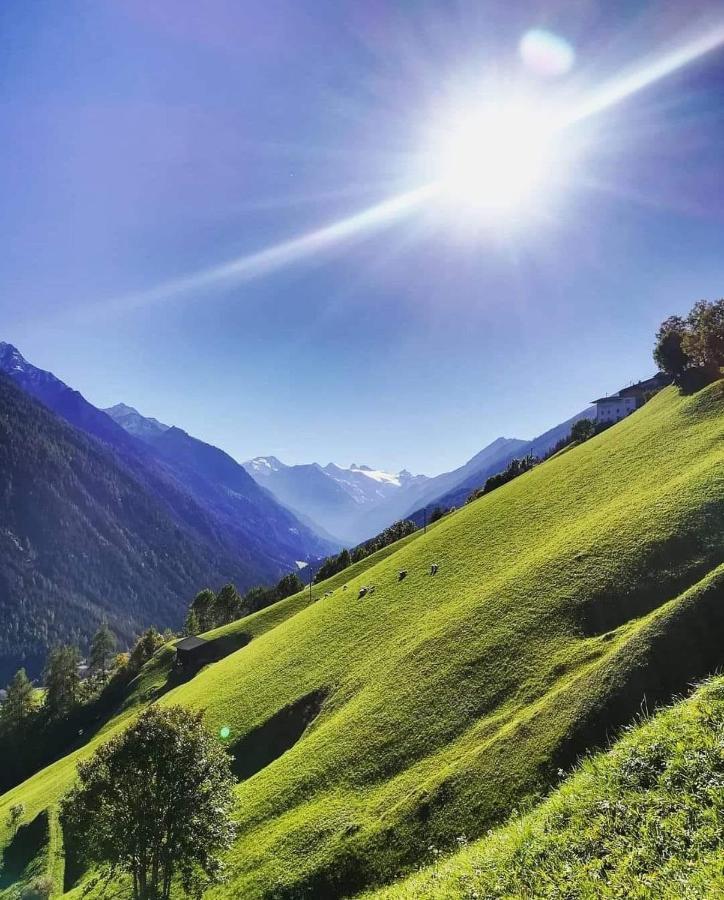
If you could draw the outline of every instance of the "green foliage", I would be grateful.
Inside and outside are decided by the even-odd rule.
[[[164,645],[165,641],[156,629],[152,627],[146,630],[137,640],[129,656],[128,665],[131,674],[136,674],[146,662],[150,660],[157,651]]]
[[[578,443],[582,443],[594,436],[596,432],[596,422],[590,419],[584,418],[576,421],[572,426],[570,436],[571,440]]]
[[[203,632],[215,626],[217,614],[216,607],[216,596],[212,590],[208,588],[198,592],[191,604],[191,610],[195,615],[198,625],[199,631]]]
[[[26,674],[25,669],[20,668],[16,673],[7,688],[5,700],[0,708],[0,728],[4,731],[20,731],[36,711],[38,706],[33,686]]]
[[[350,550],[344,548],[338,555],[329,557],[324,561],[317,571],[314,581],[318,583],[332,577],[352,565],[388,546],[408,536],[417,530],[417,526],[412,520],[401,520],[394,523],[379,534]]]
[[[230,846],[234,831],[229,815],[233,801],[233,779],[225,750],[203,725],[201,713],[192,713],[180,706],[163,707],[151,706],[125,731],[98,749],[93,757],[78,764],[78,783],[61,802],[61,823],[70,841],[89,861],[106,862],[131,874],[134,900],[168,900],[174,878],[177,874],[185,891],[199,896],[206,885],[219,881],[223,870],[219,853]]]
[[[304,589],[304,585],[297,572],[292,572],[282,577],[277,585],[278,600],[282,600]]]
[[[662,323],[657,332],[653,354],[654,360],[659,368],[677,380],[691,364],[691,359],[684,349],[684,343],[687,327],[686,323],[680,316],[671,316]]]
[[[223,586],[217,595],[213,609],[213,616],[212,618],[213,624],[208,627],[217,627],[235,620],[243,614],[244,610],[242,599],[236,588],[233,584],[228,583]]]
[[[687,327],[684,337],[683,346],[686,353],[695,364],[705,368],[713,367],[719,369],[724,363],[724,298],[715,302],[709,302],[702,300],[695,303],[687,317]]]
[[[689,368],[696,367],[712,373],[714,377],[718,377],[720,368],[724,365],[724,299],[712,302],[702,300],[695,303],[685,320],[678,316],[671,316],[662,323],[657,333],[653,354],[655,361],[660,368],[672,376],[677,383],[682,383],[682,379]]]
[[[104,682],[111,667],[117,643],[114,634],[104,622],[92,637],[89,658],[89,670],[92,675]]]
[[[429,517],[429,523],[432,524],[443,518],[446,513],[446,510],[442,506],[438,505],[431,510]]]
[[[80,700],[80,678],[79,674],[80,656],[77,648],[70,645],[62,645],[51,650],[44,671],[44,682],[46,690],[45,699],[45,707],[50,717],[55,718],[64,716],[71,712]]]
[[[163,649],[141,669],[121,710],[81,747],[0,798],[0,842],[8,806],[23,801],[30,817],[55,804],[69,786],[76,765],[131,722],[146,703],[172,703],[203,711],[210,729],[228,728],[232,751],[315,690],[327,692],[319,714],[288,751],[236,787],[239,836],[227,856],[231,882],[215,895],[264,900],[348,895],[424,863],[428,847],[453,848],[458,837],[480,838],[528,799],[558,782],[557,771],[635,716],[643,699],[665,698],[720,662],[724,601],[724,385],[720,381],[688,397],[668,388],[627,419],[439,521],[343,570],[313,592],[304,591],[215,631],[209,637],[249,636],[251,642],[164,694],[174,653]],[[357,599],[362,584],[376,586],[374,594]],[[78,896],[90,886],[90,877],[77,887]],[[438,575],[429,577],[430,563],[439,563]]]
[[[165,497],[154,496],[107,447],[72,428],[29,397],[0,372],[0,616],[3,626],[0,636],[0,683],[5,683],[22,664],[31,678],[39,676],[49,648],[61,643],[73,643],[86,652],[91,636],[105,620],[123,644],[128,644],[139,631],[153,622],[160,627],[180,625],[179,598],[189,595],[208,579],[227,578],[237,571],[236,561],[221,557],[197,535],[204,523],[195,520],[187,531],[170,514]],[[178,492],[173,496],[186,503],[188,495]]]
[[[197,614],[193,608],[190,608],[186,617],[184,624],[184,635],[188,636],[200,633],[201,629]]]

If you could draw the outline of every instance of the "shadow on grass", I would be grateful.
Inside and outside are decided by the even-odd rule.
[[[174,665],[169,673],[166,682],[158,692],[158,697],[180,684],[187,682],[197,675],[206,665],[217,662],[249,644],[251,640],[251,635],[244,633],[223,636],[209,640],[200,650],[193,660],[182,666]]]
[[[232,759],[232,770],[239,780],[246,780],[281,756],[295,745],[319,714],[327,693],[320,689],[306,695],[282,709],[261,725],[256,728],[230,748]]]
[[[4,851],[0,876],[0,889],[8,888],[18,882],[28,866],[49,842],[49,828],[48,813],[44,810],[37,815],[31,822],[19,827],[12,840]]]

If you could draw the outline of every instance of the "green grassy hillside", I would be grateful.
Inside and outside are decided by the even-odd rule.
[[[724,838],[724,681],[721,677],[698,689],[692,698],[683,701],[630,730],[609,752],[590,757],[544,803],[468,847],[464,837],[458,839],[463,848],[449,859],[441,860],[400,883],[364,896],[370,900],[464,900],[501,897],[614,898],[706,898],[724,895],[724,870],[721,857]]]
[[[460,834],[474,839],[502,820],[525,798],[550,787],[583,750],[600,742],[637,712],[645,695],[652,704],[712,669],[723,659],[724,613],[724,385],[720,382],[688,398],[669,388],[626,421],[438,522],[435,528],[334,579],[334,593],[310,605],[302,594],[228,628],[255,636],[248,645],[161,696],[160,702],[180,702],[205,710],[210,727],[229,726],[239,771],[249,775],[256,763],[268,763],[238,786],[240,836],[229,858],[231,883],[217,890],[218,896],[269,897],[339,896],[387,879],[424,859],[429,846],[452,847]],[[23,800],[30,816],[55,803],[72,778],[74,760],[68,757],[0,799],[0,824],[10,804]],[[96,741],[118,726],[144,696],[152,698],[165,677],[165,657],[144,675],[147,685]],[[360,585],[375,586],[374,593],[358,600]],[[437,577],[428,575],[431,562],[440,564]],[[273,748],[284,753],[270,763]],[[399,583],[399,568],[410,574]]]

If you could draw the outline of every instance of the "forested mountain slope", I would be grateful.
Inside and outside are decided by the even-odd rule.
[[[723,663],[724,619],[724,384],[720,381],[689,397],[668,388],[623,422],[463,508],[382,555],[315,587],[316,603],[302,593],[224,630],[253,638],[242,648],[161,695],[150,686],[148,698],[203,709],[210,728],[228,727],[237,774],[239,837],[228,858],[230,882],[211,895],[256,898],[341,897],[391,878],[429,859],[427,847],[452,848],[462,833],[472,840],[506,818],[525,798],[550,787],[579,754],[601,743],[638,713],[645,696],[650,706]],[[24,802],[28,820],[56,802],[72,781],[74,762],[91,747],[39,773],[0,799],[0,822],[11,803]],[[161,677],[172,651],[149,664]],[[74,890],[76,897],[90,885],[82,879]]]
[[[122,640],[127,642],[143,625],[179,626],[185,602],[198,588],[230,578],[249,579],[249,572],[240,561],[227,554],[200,510],[196,509],[195,529],[184,529],[105,446],[76,430],[27,395],[0,372],[0,636],[0,680],[4,685],[17,666],[26,665],[32,674],[38,674],[48,648],[59,641],[85,641],[102,620],[107,620]]]
[[[214,539],[226,554],[239,560],[239,569],[246,573],[241,588],[275,580],[295,565],[295,560],[323,556],[336,549],[336,545],[320,538],[255,482],[242,467],[223,451],[194,438],[177,428],[161,428],[158,444],[128,432],[107,413],[97,408],[51,373],[33,366],[12,345],[0,342],[0,371],[4,371],[24,390],[75,427],[108,445],[120,463],[130,469],[149,494],[155,496],[181,528],[214,532]]]

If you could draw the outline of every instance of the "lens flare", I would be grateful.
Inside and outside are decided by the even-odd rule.
[[[521,39],[519,47],[519,52],[525,66],[536,75],[546,78],[553,78],[560,77],[568,73],[574,65],[575,57],[575,52],[573,48],[564,38],[543,29],[534,29],[525,33]]]

